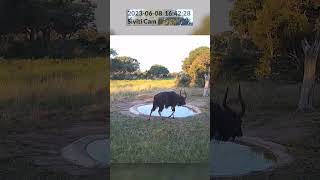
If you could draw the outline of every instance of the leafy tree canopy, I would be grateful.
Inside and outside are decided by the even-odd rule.
[[[124,56],[119,56],[121,57],[116,57],[113,59],[111,59],[111,72],[131,72],[138,71],[140,68],[140,64],[137,59],[135,59],[130,57]]]
[[[151,75],[149,76],[160,78],[167,77],[169,73],[169,70],[164,66],[157,64],[152,66],[151,67],[149,71],[148,70],[148,75]]]
[[[203,82],[203,75],[206,73],[208,73],[210,65],[210,48],[203,46],[204,47],[200,47],[193,50],[189,53],[189,57],[186,58],[183,62],[182,68],[184,72],[186,72],[191,78],[191,85],[194,86],[202,86]]]
[[[314,15],[310,9],[316,8],[317,4],[310,0],[303,1],[297,0],[265,0],[261,1],[255,0],[237,0],[232,11],[231,12],[230,21],[236,32],[242,36],[252,40],[259,49],[263,51],[263,57],[260,58],[260,62],[257,68],[257,75],[264,78],[269,76],[271,72],[271,66],[273,62],[279,55],[283,55],[288,52],[288,48],[294,47],[297,49],[301,48],[301,37],[311,33],[315,23]]]
[[[184,59],[182,67],[183,71],[187,71],[190,67],[193,62],[197,57],[197,56],[207,52],[207,51],[211,51],[210,50],[208,47],[202,46],[204,47],[200,47],[195,49],[190,52],[188,57]]]

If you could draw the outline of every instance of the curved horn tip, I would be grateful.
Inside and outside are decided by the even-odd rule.
[[[243,100],[241,93],[240,85],[239,83],[238,95],[241,106],[241,112],[239,114],[242,118],[243,116],[244,115],[246,110],[246,106]]]
[[[228,88],[227,86],[224,97],[224,103],[226,101],[228,92]]]
[[[227,88],[223,99],[223,104],[222,104],[225,109],[229,111],[232,111],[231,108],[228,107],[227,102],[228,86]]]

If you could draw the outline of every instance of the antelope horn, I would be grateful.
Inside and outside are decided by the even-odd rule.
[[[229,107],[228,106],[226,102],[227,100],[228,91],[228,87],[227,87],[223,101],[223,106],[226,110],[231,111],[233,110]]]
[[[185,100],[187,98],[187,94],[184,88]]]
[[[181,92],[182,90],[180,88],[180,94],[179,94],[181,97]]]
[[[242,116],[246,113],[245,112],[246,107],[244,102],[242,98],[240,85],[239,83],[238,94],[239,99],[241,106],[241,112],[239,113],[240,117],[244,117]]]

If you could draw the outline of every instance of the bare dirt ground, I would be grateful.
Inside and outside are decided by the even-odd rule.
[[[154,93],[142,94],[135,97],[127,98],[123,98],[119,99],[111,104],[111,108],[110,111],[113,112],[119,112],[126,115],[131,116],[136,116],[129,111],[130,107],[132,107],[138,104],[151,103],[153,102],[153,97],[156,93],[155,91]],[[197,107],[201,110],[204,111],[208,111],[209,109],[209,98],[203,97],[199,98],[195,98],[191,96],[190,98],[189,96],[186,103]]]

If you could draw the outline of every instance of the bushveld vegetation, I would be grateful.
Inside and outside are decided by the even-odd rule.
[[[145,72],[140,71],[140,62],[136,59],[130,57],[124,56],[118,56],[118,55],[115,49],[110,49],[111,58],[110,59],[110,66],[111,64],[110,73],[110,79],[115,80],[127,80],[148,79],[159,79],[174,78],[174,74],[169,72],[169,70],[165,67],[161,65],[157,64],[154,65],[150,67],[150,69],[145,71]]]
[[[320,48],[319,30],[320,12],[319,10],[320,4],[312,0],[302,2],[294,0],[289,1],[281,0],[280,1],[274,0],[257,1],[253,0],[247,1],[239,0],[234,2],[234,6],[230,12],[230,22],[234,30],[229,32],[223,32],[213,35],[211,47],[212,60],[211,83],[213,86],[215,79],[232,80],[269,80],[289,82],[296,82],[303,81],[300,98],[298,105],[298,110],[306,112],[314,110],[313,101],[315,83],[319,81],[320,73],[317,61]]]
[[[155,64],[148,70],[144,72],[140,72],[140,64],[138,60],[130,57],[124,56],[119,56],[114,48],[110,50],[111,57],[110,61],[111,67],[111,79],[117,80],[130,79],[132,80],[137,79],[158,79],[175,78],[177,87],[178,86],[186,87],[191,86],[196,87],[200,87],[204,85],[204,74],[208,74],[209,70],[210,62],[210,47],[200,47],[190,51],[189,56],[184,59],[182,67],[182,72],[178,73],[170,73],[168,69],[161,65]]]
[[[45,122],[41,119],[41,115],[46,112],[57,111],[61,110],[67,112],[75,112],[79,109],[85,106],[95,104],[105,104],[105,100],[107,89],[106,60],[102,58],[90,59],[67,60],[25,60],[0,62],[0,82],[1,86],[0,91],[1,132],[0,134],[4,135],[8,132],[14,131],[14,129],[20,129],[21,132],[24,127],[26,132],[30,128],[36,128],[54,126],[56,122]]]
[[[0,24],[2,24],[0,31],[0,57],[9,58],[40,58],[49,57],[54,58],[95,57],[105,57],[107,46],[107,38],[106,34],[98,32],[95,22],[95,16],[94,12],[96,5],[91,1],[56,1],[34,0],[3,0],[0,4],[1,9],[0,14]]]
[[[315,39],[319,29],[320,16],[319,11],[320,4],[317,1],[309,0],[301,2],[296,0],[284,1],[286,0],[267,0],[261,1],[251,0],[247,1],[243,0],[237,0],[230,12],[230,23],[235,30],[218,33],[212,36],[211,45],[214,74],[224,79],[247,80],[261,80],[266,79],[290,81],[301,81],[303,76],[303,65],[305,55],[303,51],[302,40],[306,39],[311,42]],[[318,69],[317,76],[319,79],[320,74]]]

